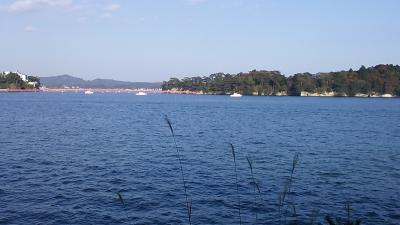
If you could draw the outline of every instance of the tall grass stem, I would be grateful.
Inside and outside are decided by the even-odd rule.
[[[179,163],[184,191],[186,203],[187,214],[189,225],[193,224],[192,223],[191,221],[192,211],[192,201],[189,201],[189,197],[187,191],[187,187],[185,178],[184,173],[182,160],[179,148],[178,148],[175,136],[175,133],[172,124],[167,115],[165,115],[165,120],[169,127],[174,143],[175,148],[177,153],[177,156]]]

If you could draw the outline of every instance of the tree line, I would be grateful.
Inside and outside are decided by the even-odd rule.
[[[240,93],[246,95],[282,95],[299,96],[302,92],[311,93],[333,93],[337,96],[354,96],[358,94],[373,95],[392,94],[390,95],[400,96],[400,65],[379,65],[367,68],[363,66],[358,70],[352,70],[335,72],[311,74],[312,73],[300,73],[287,77],[277,71],[254,70],[247,73],[230,74],[220,73],[212,74],[209,76],[186,77],[182,79],[172,78],[168,81],[163,81],[162,90],[171,90],[201,92],[211,94],[221,94]]]
[[[28,81],[26,82],[16,73],[11,72],[7,74],[5,73],[0,73],[0,89],[30,89],[39,88],[40,86],[40,79],[37,77],[32,76],[28,76],[27,79]],[[34,84],[29,84],[29,82],[36,82],[35,86]]]

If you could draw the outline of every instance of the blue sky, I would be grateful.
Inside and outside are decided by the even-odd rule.
[[[358,68],[362,65],[370,66],[382,63],[400,64],[400,1],[394,0],[157,0],[0,0],[0,70],[16,70],[38,76],[49,76],[63,74],[75,75],[85,79],[104,78],[133,81],[161,81],[173,76],[178,77],[201,75],[208,75],[215,72],[237,73],[257,69],[278,70],[289,76],[297,72],[325,72],[353,68]]]

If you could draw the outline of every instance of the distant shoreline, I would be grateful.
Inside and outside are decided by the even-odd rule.
[[[331,97],[335,96],[340,97],[352,96],[357,97],[387,97],[400,96],[400,65],[380,64],[375,66],[367,68],[362,66],[357,70],[340,71],[314,74],[308,73],[297,73],[291,76],[286,76],[278,71],[254,70],[244,73],[231,74],[227,73],[215,73],[208,76],[203,76],[185,77],[181,79],[173,77],[168,80],[163,82],[162,90],[175,92],[188,91],[196,93],[215,94],[219,94],[223,95],[237,93],[242,95],[277,96],[300,96]]]
[[[395,96],[388,94],[379,95],[377,94],[369,94],[371,95],[365,94],[357,94],[353,96],[340,95],[319,93],[311,93],[305,92],[300,95],[289,95],[285,94],[275,95],[259,95],[255,94],[249,95],[244,95],[242,96],[247,96],[268,97],[340,97],[361,98],[397,98],[400,96]],[[162,91],[162,93],[167,94],[172,94],[193,95],[211,95],[228,96],[234,93],[207,93],[188,91],[177,91],[165,90],[167,91]]]
[[[107,88],[84,88],[74,89],[52,88],[42,88],[40,89],[0,89],[0,93],[84,93],[87,91],[91,91],[95,93],[132,93],[143,92],[155,94],[185,95],[209,95],[228,96],[231,94],[229,93],[218,94],[214,93],[206,93],[187,91],[164,91],[160,89],[127,89],[111,88],[113,89]],[[249,96],[260,97],[336,97],[359,98],[399,98],[399,96],[385,95],[371,95],[361,94],[354,96],[327,95],[315,93],[303,93],[303,95],[295,96],[287,95],[281,94],[283,95],[262,95],[264,96],[256,95],[243,95],[247,97]]]
[[[4,92],[2,93],[6,92],[10,93],[11,91],[11,93],[16,92],[41,92],[41,90],[39,89],[0,89],[0,92]]]
[[[25,92],[43,92],[64,93],[79,93],[87,91],[91,91],[99,93],[133,93],[141,91],[143,92],[152,93],[162,93],[161,89],[141,88],[136,89],[114,88],[73,88],[75,89],[69,88],[41,88],[39,89],[0,89],[0,92],[14,93]]]

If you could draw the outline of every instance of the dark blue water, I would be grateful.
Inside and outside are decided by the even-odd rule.
[[[345,203],[351,203],[351,215],[355,218],[361,218],[364,224],[400,224],[400,99],[321,98],[281,97],[244,97],[236,100],[225,96],[151,95],[140,97],[129,94],[96,94],[89,96],[80,94],[21,93],[15,94],[2,93],[0,97],[0,223],[5,224],[187,224],[184,195],[178,160],[169,128],[164,119],[167,114],[172,122],[181,154],[188,188],[188,193],[192,200],[192,224],[238,224],[237,198],[233,161],[229,143],[236,147],[239,186],[243,224],[254,224],[256,213],[260,224],[279,224],[280,216],[278,204],[278,194],[283,190],[294,154],[299,153],[300,161],[295,171],[289,200],[295,205],[298,221],[306,223],[315,215],[320,222],[326,214],[346,217]],[[246,155],[253,161],[254,176],[260,188],[261,198],[255,195]],[[121,192],[125,206],[118,199],[117,192]]]

